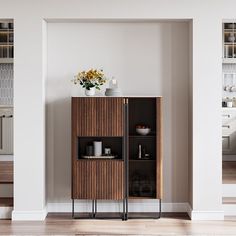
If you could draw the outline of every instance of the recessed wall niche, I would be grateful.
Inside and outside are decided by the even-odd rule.
[[[188,202],[188,130],[186,126],[188,122],[189,80],[190,30],[189,22],[128,21],[78,22],[57,23],[49,22],[47,29],[47,64],[48,72],[46,84],[46,98],[47,108],[46,112],[47,132],[47,184],[48,202],[70,202],[71,166],[70,160],[71,144],[71,110],[70,97],[84,95],[84,91],[80,88],[74,86],[70,81],[78,71],[91,68],[102,68],[108,77],[114,76],[118,81],[124,96],[163,96],[164,140],[164,202]],[[106,86],[98,94],[103,94]]]

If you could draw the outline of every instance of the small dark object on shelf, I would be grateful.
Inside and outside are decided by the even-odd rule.
[[[86,155],[89,156],[93,156],[94,154],[94,148],[92,144],[90,144],[86,146]]]

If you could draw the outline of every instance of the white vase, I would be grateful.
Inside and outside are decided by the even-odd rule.
[[[95,87],[93,87],[91,88],[89,89],[91,90],[85,89],[85,95],[88,96],[94,96],[95,94]]]
[[[95,141],[93,142],[94,148],[94,156],[101,156],[102,154],[102,142],[100,141]]]

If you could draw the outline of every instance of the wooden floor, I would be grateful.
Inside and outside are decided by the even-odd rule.
[[[70,215],[60,214],[54,215],[50,214],[45,222],[12,222],[9,220],[0,220],[0,235],[166,235],[202,235],[200,236],[209,235],[236,235],[236,219],[229,218],[224,221],[190,221],[188,217],[184,215],[175,215],[175,217],[166,216],[160,219],[154,220],[143,220],[145,219],[123,221],[119,220],[72,220]]]
[[[222,166],[223,166],[222,180],[223,184],[236,184],[236,162],[228,161],[224,161]]]

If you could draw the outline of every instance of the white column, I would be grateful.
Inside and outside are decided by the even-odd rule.
[[[43,22],[42,18],[33,16],[27,19],[23,16],[15,19],[15,61],[14,88],[14,176],[14,209],[12,216],[12,220],[42,220],[46,218],[45,197],[45,129],[44,92],[43,47]]]
[[[206,219],[214,220],[223,219],[224,215],[222,209],[222,179],[221,128],[221,92],[222,88],[221,81],[222,69],[221,52],[221,38],[222,40],[221,20],[213,15],[203,17],[199,17],[193,20],[193,108],[193,139],[192,174],[192,207],[191,218],[203,220]]]

